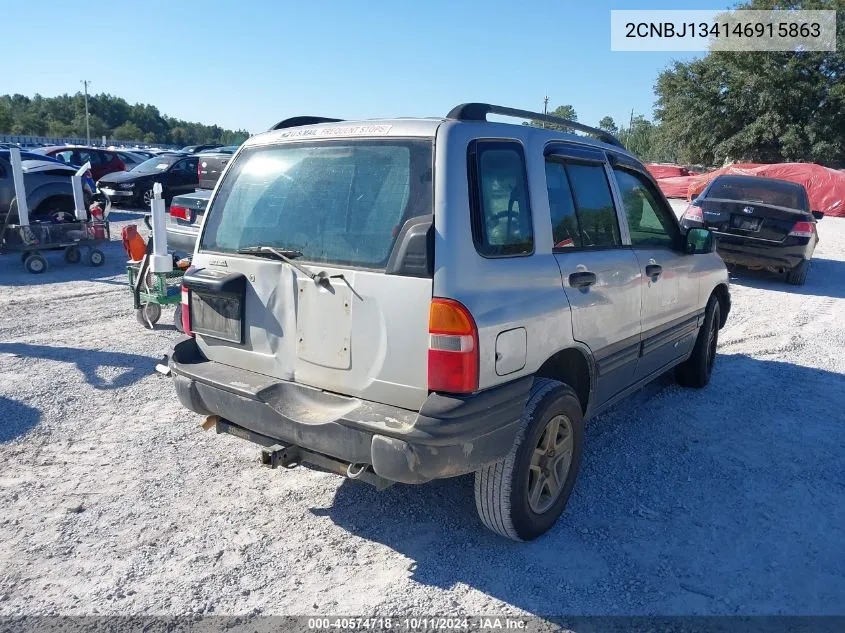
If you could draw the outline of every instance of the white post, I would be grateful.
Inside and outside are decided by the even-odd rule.
[[[18,210],[19,224],[25,226],[29,226],[29,218],[24,179],[20,154],[20,149],[16,147],[10,148],[10,158],[12,170],[14,187]]]
[[[151,202],[151,219],[152,229],[153,249],[150,259],[150,271],[157,273],[166,273],[172,270],[173,262],[172,258],[167,252],[167,241],[165,219],[165,201],[162,197],[162,187],[161,183],[155,183],[153,187],[154,196]]]
[[[80,221],[88,221],[88,214],[85,205],[82,184],[82,177],[90,168],[90,162],[86,162],[83,166],[79,168],[75,174],[71,179],[74,201],[76,219]]]

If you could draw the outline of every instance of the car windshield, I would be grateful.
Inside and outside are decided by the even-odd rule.
[[[157,173],[165,170],[171,166],[175,159],[168,157],[163,157],[159,156],[144,161],[140,163],[130,171],[142,173]]]
[[[227,174],[212,205],[201,240],[201,249],[219,252],[233,252],[253,246],[271,246],[279,249],[301,251],[303,260],[377,268],[384,267],[403,222],[408,218],[432,213],[432,149],[430,141],[328,141],[312,144],[290,144],[279,147],[249,149],[243,152]]]
[[[796,185],[760,178],[741,180],[716,179],[710,189],[706,197],[721,199],[761,203],[793,209],[807,210],[807,201],[803,191]]]

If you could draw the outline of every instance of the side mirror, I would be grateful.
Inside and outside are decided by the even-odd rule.
[[[824,216],[824,212],[818,211],[812,211],[812,213],[813,217],[817,220],[821,220]]]
[[[686,236],[685,249],[686,254],[701,254],[712,253],[715,249],[715,239],[712,232],[708,229],[697,227],[688,229]]]

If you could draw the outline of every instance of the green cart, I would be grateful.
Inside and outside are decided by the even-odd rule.
[[[129,286],[134,296],[134,303],[136,318],[141,325],[152,330],[160,319],[162,311],[162,306],[172,305],[176,306],[174,314],[174,324],[178,331],[182,332],[181,309],[181,280],[185,271],[176,267],[171,271],[164,273],[156,273],[148,270],[148,266],[143,266],[146,270],[142,273],[142,262],[130,262],[127,266],[127,273]]]

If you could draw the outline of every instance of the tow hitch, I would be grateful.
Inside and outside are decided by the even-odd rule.
[[[278,444],[267,447],[262,447],[261,452],[261,463],[275,470],[279,465],[289,469],[294,468],[299,465],[299,447],[295,446],[285,447]]]
[[[350,464],[326,455],[310,451],[296,445],[284,446],[276,439],[253,432],[216,415],[211,415],[201,424],[204,430],[215,429],[218,434],[226,433],[257,444],[261,446],[260,460],[262,464],[274,469],[280,466],[291,470],[304,462],[349,478],[361,480],[382,490],[390,486],[395,482],[383,478],[372,471],[367,464]]]

